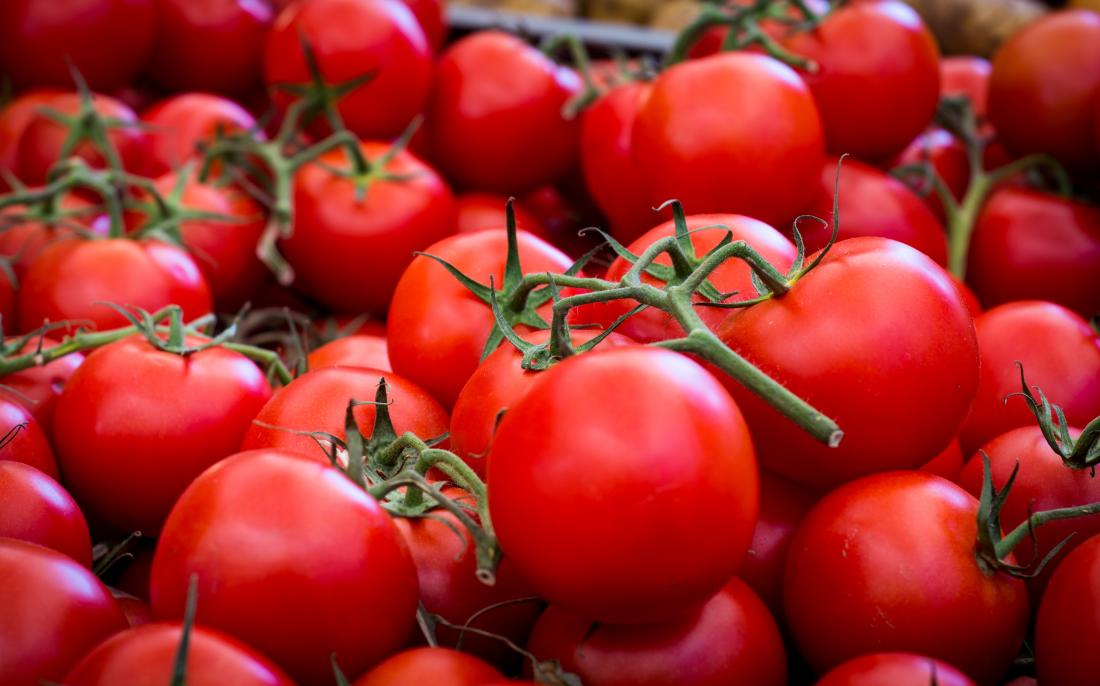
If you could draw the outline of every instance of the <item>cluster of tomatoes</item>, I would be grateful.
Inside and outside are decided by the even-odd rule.
[[[81,3],[0,2],[0,68],[15,93],[0,110],[0,666],[2,685],[409,684],[696,684],[870,686],[1097,683],[1093,653],[1100,632],[1100,396],[1100,212],[1100,14],[1059,11],[1021,30],[993,58],[943,57],[921,19],[900,0],[743,0],[709,5],[663,59],[592,59],[578,40],[558,36],[541,46],[495,29],[450,38],[439,0],[87,0]]]

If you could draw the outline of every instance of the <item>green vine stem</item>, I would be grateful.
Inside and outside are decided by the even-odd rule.
[[[0,210],[15,206],[31,206],[40,205],[44,208],[41,218],[49,222],[58,220],[56,206],[59,198],[70,191],[81,188],[93,191],[101,200],[110,221],[108,237],[119,238],[125,235],[122,205],[117,191],[121,179],[128,177],[125,173],[117,170],[93,170],[81,158],[69,158],[55,167],[50,180],[46,185],[35,188],[19,188],[0,196]]]
[[[575,34],[561,34],[556,36],[548,37],[541,46],[541,51],[549,57],[554,58],[557,52],[564,46],[568,49],[575,69],[581,77],[583,86],[581,91],[563,105],[562,114],[567,119],[574,119],[585,109],[597,100],[602,94],[601,89],[596,85],[591,72],[591,62],[590,57],[583,43]]]

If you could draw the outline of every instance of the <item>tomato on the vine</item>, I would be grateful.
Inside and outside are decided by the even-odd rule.
[[[822,677],[814,686],[928,686],[933,683],[942,686],[976,686],[972,680],[950,664],[933,658],[909,653],[873,653],[854,658],[835,667]]]
[[[202,153],[200,146],[212,144],[219,133],[230,134],[239,131],[249,131],[256,127],[256,120],[248,111],[235,102],[226,98],[206,93],[191,92],[173,96],[160,101],[141,112],[141,119],[149,136],[148,164],[150,173],[165,174],[177,169],[189,161],[201,159]]]

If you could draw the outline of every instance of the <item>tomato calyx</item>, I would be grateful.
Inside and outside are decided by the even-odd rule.
[[[107,238],[118,238],[124,236],[123,207],[120,190],[125,190],[129,182],[136,178],[120,170],[94,170],[82,159],[75,157],[59,161],[51,170],[51,178],[46,185],[30,189],[18,182],[14,183],[12,191],[0,196],[0,211],[15,206],[22,206],[27,210],[10,219],[17,223],[24,219],[35,219],[51,225],[64,226],[80,236],[88,238],[99,238],[98,234],[70,221],[74,217],[86,215],[89,211],[98,212],[99,208],[65,210],[59,207],[59,200],[70,191],[81,189],[89,190],[99,197],[110,222]],[[4,226],[10,220],[4,220]]]
[[[1071,434],[1069,425],[1061,407],[1051,403],[1040,387],[1036,386],[1031,387],[1027,384],[1022,363],[1017,362],[1020,372],[1022,391],[1016,395],[1022,396],[1035,417],[1043,436],[1051,448],[1062,460],[1065,465],[1072,469],[1090,469],[1093,476],[1100,461],[1100,417],[1095,418],[1085,426],[1075,440]]]
[[[120,541],[111,546],[101,543],[96,545],[93,549],[93,560],[92,571],[94,575],[102,580],[107,578],[117,564],[130,561],[135,557],[131,549],[139,543],[143,535],[141,531],[134,531],[127,535]]]
[[[187,661],[190,644],[190,640],[194,625],[197,607],[198,581],[198,575],[193,573],[189,579],[182,626],[180,638],[173,664],[172,675],[169,686],[186,686],[187,680]]]

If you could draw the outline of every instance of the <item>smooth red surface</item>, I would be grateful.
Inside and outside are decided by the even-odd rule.
[[[92,551],[88,525],[75,501],[61,485],[42,472],[28,465],[10,460],[0,460],[0,536],[36,543],[65,554],[85,567],[91,567]]]

